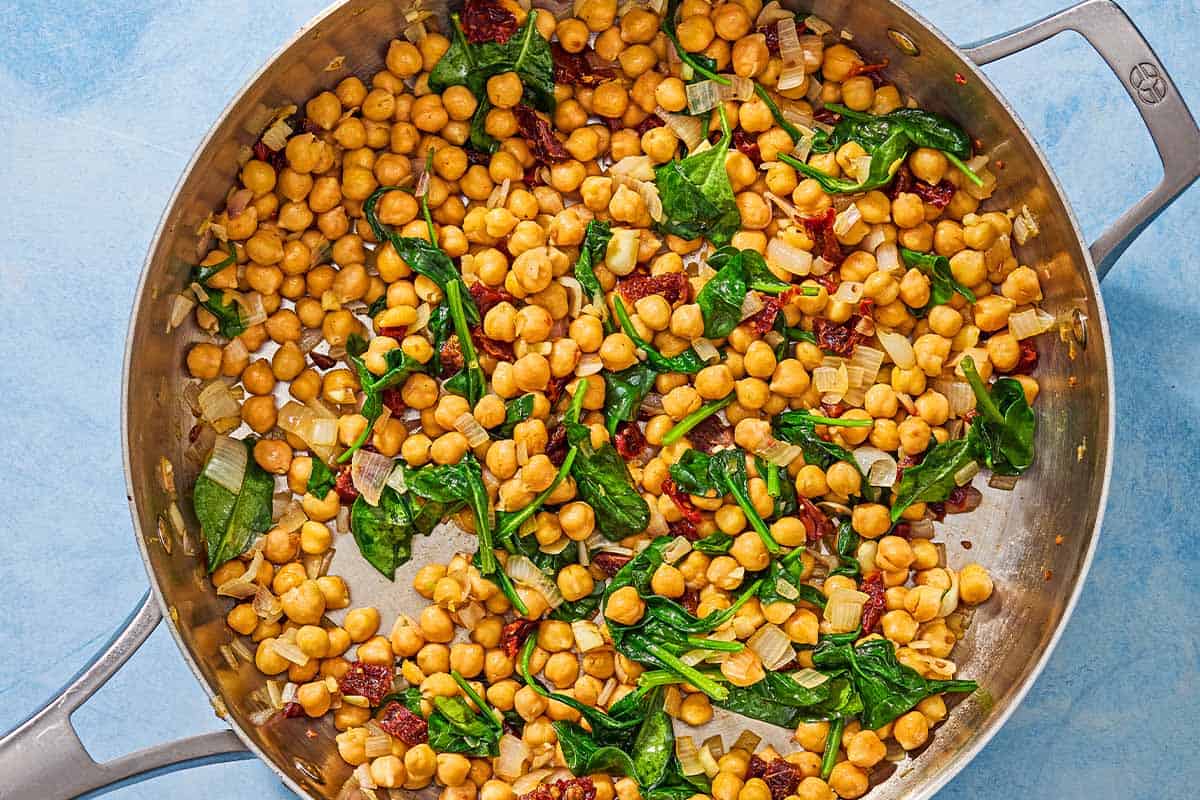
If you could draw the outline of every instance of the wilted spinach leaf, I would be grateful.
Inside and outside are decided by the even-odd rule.
[[[927,304],[917,312],[918,316],[926,314],[932,307],[947,303],[956,292],[969,302],[974,303],[977,299],[972,291],[957,281],[953,276],[948,258],[931,253],[920,253],[901,246],[900,250],[905,266],[917,268],[930,279],[930,298]]]
[[[723,106],[719,106],[723,134],[721,139],[710,148],[664,164],[656,168],[656,181],[663,207],[663,219],[657,226],[664,232],[689,240],[704,237],[717,246],[726,245],[741,226],[741,219],[725,164],[731,140],[731,131],[726,119]]]
[[[606,426],[611,436],[622,422],[631,422],[637,419],[642,402],[653,387],[657,372],[649,364],[640,362],[616,373],[606,371],[602,374],[606,389],[603,411],[606,421]]]
[[[986,465],[995,473],[1005,475],[1021,475],[1031,466],[1034,456],[1034,436],[1036,428],[1036,417],[1028,403],[1022,385],[1013,378],[1001,377],[989,389],[979,375],[972,358],[968,356],[962,360],[961,366],[976,396],[978,414],[972,422],[970,433],[975,434],[979,444],[979,451]]]
[[[717,250],[708,260],[708,265],[718,271],[703,287],[696,298],[705,322],[704,336],[713,340],[725,337],[740,323],[742,316],[742,304],[751,289],[770,294],[778,294],[791,288],[790,284],[777,278],[770,271],[762,255],[754,250],[738,250],[730,245]]]
[[[247,449],[247,460],[240,490],[235,494],[209,477],[203,470],[196,480],[193,489],[193,509],[200,524],[206,545],[208,569],[210,573],[222,564],[244,553],[256,536],[267,531],[272,523],[274,477],[259,466],[253,456],[253,443],[247,440],[240,443]]]

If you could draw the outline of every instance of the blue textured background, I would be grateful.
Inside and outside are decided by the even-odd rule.
[[[81,667],[140,598],[147,582],[131,535],[121,470],[119,381],[127,314],[147,246],[166,201],[192,150],[232,94],[325,0],[268,4],[218,0],[5,0],[0,3],[0,181],[7,232],[0,240],[0,391],[6,409],[0,432],[0,514],[6,532],[0,545],[0,583],[7,608],[0,637],[0,731],[20,721]],[[1195,305],[1200,188],[1191,190],[1131,247],[1104,286],[1116,356],[1118,420],[1115,472],[1104,533],[1081,603],[1045,673],[1007,726],[940,797],[1129,798],[1194,796],[1200,596],[1200,563],[1194,537],[1198,467],[1196,417],[1200,412],[1199,319]],[[988,68],[1054,162],[1089,238],[1157,181],[1160,167],[1135,112],[1106,67],[1073,33]],[[98,760],[174,737],[220,727],[166,632],[159,629],[128,667],[75,716],[83,739]],[[1194,108],[1200,108],[1200,76],[1195,52],[1200,10],[1196,0],[1131,0],[1125,3]],[[171,775],[114,793],[120,798],[292,797],[261,763],[244,762]],[[1061,0],[924,0],[915,7],[957,41],[972,41],[1056,11]]]

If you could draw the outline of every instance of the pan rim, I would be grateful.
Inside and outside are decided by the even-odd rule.
[[[958,752],[909,797],[929,799],[964,769],[1008,722],[1037,681],[1057,647],[1077,605],[1095,556],[1108,502],[1114,456],[1116,407],[1114,364],[1107,316],[1098,276],[1071,203],[1043,149],[1002,92],[974,62],[936,26],[901,0],[887,0],[896,13],[907,14],[912,24],[923,29],[951,51],[1009,115],[1018,133],[1029,143],[1063,208],[1081,253],[1083,277],[1097,307],[1098,334],[1088,345],[1102,347],[1105,372],[1106,412],[1102,477],[1094,520],[1078,572],[1054,630],[1032,667],[1016,686],[1005,709],[987,721],[984,733]],[[183,194],[183,188],[226,119],[239,107],[257,83],[289,50],[300,44],[309,32],[353,0],[336,0],[307,21],[248,78],[221,111],[195,149],[172,190],[147,249],[133,301],[126,335],[121,380],[121,425],[122,459],[133,531],[152,593],[162,612],[166,624],[190,671],[212,702],[221,697],[205,676],[176,624],[151,563],[146,534],[139,519],[131,453],[130,402],[136,333],[141,315],[136,313],[148,300],[148,282],[159,247],[169,231],[169,222]],[[222,717],[254,757],[271,769],[289,789],[306,798],[314,797],[259,747],[253,738],[233,716]]]

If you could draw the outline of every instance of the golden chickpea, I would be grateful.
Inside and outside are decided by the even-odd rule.
[[[912,548],[906,539],[896,536],[885,536],[879,540],[875,560],[876,565],[886,571],[893,572],[899,570],[907,570],[916,558]]]
[[[686,589],[683,575],[678,568],[664,563],[657,568],[652,576],[651,587],[655,593],[664,597],[675,599],[682,597]]]
[[[599,354],[605,368],[613,373],[632,366],[637,360],[634,342],[624,332],[616,332],[605,337],[599,348]]]
[[[829,491],[839,496],[846,497],[859,494],[862,477],[856,466],[847,462],[837,462],[829,467],[825,476]]]
[[[1042,298],[1042,292],[1039,278],[1036,271],[1026,266],[1017,266],[1004,280],[1001,286],[1001,294],[1018,305],[1024,305],[1039,302]]]
[[[612,593],[604,609],[605,616],[618,624],[629,625],[636,624],[644,614],[645,606],[636,589],[631,586],[625,586]]]
[[[883,634],[888,639],[901,644],[907,644],[915,638],[918,628],[918,622],[904,609],[895,609],[885,613],[880,620]]]
[[[687,106],[686,91],[683,81],[675,77],[666,77],[655,89],[655,101],[667,111],[676,112],[683,111]]]
[[[594,580],[586,568],[578,564],[573,564],[565,567],[559,572],[556,581],[560,591],[568,602],[573,602],[589,595],[595,589]]]
[[[297,690],[296,699],[308,717],[314,718],[323,716],[330,708],[332,699],[330,691],[323,680],[304,684]]]
[[[307,625],[302,627],[297,631],[296,642],[301,651],[310,658],[322,659],[329,655],[330,647],[330,638],[327,632],[319,626]]]
[[[855,531],[865,538],[872,539],[880,537],[890,529],[891,521],[887,507],[874,503],[864,503],[854,507],[852,514],[852,525]]]
[[[746,531],[736,537],[729,552],[734,559],[748,571],[756,572],[766,568],[770,560],[770,556],[761,538],[756,532]]]
[[[423,743],[408,749],[404,756],[404,766],[409,778],[408,786],[418,788],[427,784],[434,774],[437,766],[437,754],[429,745]]]
[[[808,390],[811,383],[811,378],[800,362],[792,357],[778,362],[770,383],[770,391],[788,398],[797,398],[803,396]]]
[[[950,265],[952,274],[955,280],[967,286],[975,286],[983,282],[987,277],[987,268],[984,254],[976,250],[964,249],[950,257]]]
[[[326,605],[324,596],[316,582],[312,580],[306,580],[301,584],[285,593],[280,599],[283,610],[287,617],[292,621],[302,625],[318,623],[325,612]]]
[[[419,625],[423,636],[428,642],[446,643],[452,640],[454,633],[454,624],[448,613],[439,606],[427,606],[419,615]]]
[[[869,788],[868,776],[863,770],[849,761],[844,761],[836,764],[830,774],[828,781],[830,787],[841,799],[850,800],[863,796]]]
[[[380,623],[380,615],[378,609],[371,607],[365,607],[350,610],[346,615],[342,626],[350,636],[352,642],[361,643],[372,637],[377,633]]]
[[[943,590],[930,585],[924,585],[913,588],[905,594],[904,609],[919,623],[931,620],[936,616],[940,607]]]
[[[799,724],[794,733],[793,739],[807,751],[819,753],[824,750],[829,728],[829,722],[818,721],[820,722],[803,722]]]
[[[920,747],[928,740],[929,730],[929,723],[923,714],[915,710],[902,715],[896,719],[893,725],[893,735],[899,745],[906,750],[912,750]]]
[[[914,417],[910,416],[900,423],[899,428],[900,445],[904,452],[913,455],[921,454],[928,447],[932,431],[928,423],[920,417]]]
[[[836,800],[835,796],[831,788],[820,778],[813,775],[809,775],[803,779],[797,788],[796,793],[798,800]]]
[[[986,569],[977,563],[970,563],[959,572],[959,589],[960,599],[967,604],[973,605],[985,602],[992,595],[994,586],[992,578]]]
[[[255,656],[255,664],[258,670],[266,675],[276,675],[285,671],[290,667],[290,662],[280,656],[274,648],[274,639],[268,638],[259,642]]]
[[[214,344],[205,342],[194,345],[189,351],[187,357],[188,370],[192,377],[208,380],[216,378],[220,373],[222,354],[221,348]]]
[[[707,48],[716,34],[712,21],[708,17],[697,15],[685,19],[678,24],[677,33],[680,43],[686,51],[693,53],[701,52]]]

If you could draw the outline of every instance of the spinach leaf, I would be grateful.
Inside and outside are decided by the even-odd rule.
[[[957,293],[973,304],[976,300],[974,293],[956,280],[953,276],[948,258],[931,253],[922,253],[901,247],[900,251],[905,265],[919,270],[930,279],[930,298],[927,304],[917,312],[917,316],[922,316],[935,306],[945,304]]]
[[[835,548],[840,561],[839,566],[831,571],[830,575],[845,575],[858,578],[862,573],[862,568],[856,557],[858,547],[861,542],[861,538],[858,533],[854,531],[850,520],[843,520],[839,526],[835,543]]]
[[[656,180],[663,207],[663,220],[657,224],[661,231],[689,240],[704,237],[717,246],[722,246],[728,243],[741,226],[741,219],[725,165],[732,137],[722,104],[719,109],[723,134],[721,139],[710,148],[664,164],[656,168]]]
[[[812,689],[802,686],[786,673],[768,672],[764,680],[730,693],[729,699],[716,703],[721,707],[747,717],[783,727],[794,729],[800,722],[849,717],[861,710],[861,703],[845,673],[840,671]]]
[[[231,299],[224,291],[217,289],[206,289],[207,298],[201,305],[217,319],[219,333],[230,340],[245,332],[247,325],[240,305]]]
[[[680,439],[707,418],[717,413],[732,403],[736,398],[736,394],[732,393],[724,398],[706,404],[682,419],[665,434],[662,440],[662,445],[666,446],[672,444]]]
[[[336,480],[336,474],[318,457],[314,456],[311,460],[312,464],[310,475],[306,488],[307,493],[319,498],[324,498],[329,491],[334,487]]]
[[[785,315],[781,313],[776,318],[773,328],[783,338],[772,348],[778,362],[789,357],[789,350],[795,342],[803,341],[816,344],[816,338],[815,334],[800,327],[788,327]],[[808,297],[808,290],[813,287],[803,287],[804,294]]]
[[[758,514],[750,499],[748,475],[745,452],[737,447],[719,451],[710,456],[693,449],[686,450],[680,458],[670,469],[670,475],[681,488],[691,494],[704,495],[714,490],[722,495],[731,494],[770,553],[778,553],[780,548],[762,517]]]
[[[591,619],[595,617],[603,597],[604,586],[602,582],[597,582],[592,592],[588,595],[576,601],[565,601],[549,615],[551,619],[572,622]],[[549,574],[555,573],[563,567],[559,567]],[[569,547],[563,552],[568,552],[573,549]],[[572,560],[567,563],[576,563]]]
[[[535,399],[534,394],[525,394],[509,402],[506,407],[505,421],[490,432],[493,439],[507,439],[512,438],[514,429],[518,423],[528,420],[532,413]]]
[[[646,353],[646,361],[656,372],[678,372],[686,374],[694,374],[705,367],[705,361],[691,348],[674,357],[666,357],[638,334],[620,298],[614,295],[612,299],[617,317],[623,331],[634,342],[635,346]]]
[[[615,433],[619,423],[636,421],[641,404],[653,387],[657,371],[647,363],[640,362],[618,372],[602,372],[606,390],[603,411],[606,421],[606,427],[611,435]]]
[[[597,448],[592,446],[590,428],[573,421],[566,421],[568,442],[578,452],[570,472],[576,483],[578,497],[594,509],[597,528],[606,537],[614,541],[640,533],[645,530],[650,518],[648,505],[634,486],[627,464],[609,440]]]
[[[976,396],[979,415],[972,421],[970,433],[975,434],[983,460],[994,473],[1005,475],[1021,475],[1031,466],[1034,456],[1034,437],[1037,419],[1027,401],[1021,384],[1013,378],[999,378],[989,389],[979,375],[972,358],[968,356],[962,360],[961,366]]]
[[[383,411],[383,390],[402,384],[412,372],[424,372],[424,365],[410,357],[400,347],[389,351],[385,356],[388,369],[381,375],[376,376],[367,367],[362,357],[368,347],[366,341],[356,334],[352,334],[346,342],[346,352],[357,373],[364,400],[360,413],[367,419],[367,424],[351,446],[338,457],[338,463],[345,463],[352,459],[354,453],[365,444],[371,434],[375,422]]]
[[[256,536],[267,531],[272,524],[274,477],[259,466],[253,456],[253,444],[249,439],[242,442],[247,451],[247,460],[240,490],[235,494],[215,481],[202,470],[193,487],[193,508],[206,543],[208,572],[212,572],[220,565],[244,553]]]
[[[457,671],[452,671],[451,675],[467,698],[456,696],[438,696],[433,698],[434,709],[428,720],[428,744],[439,752],[452,752],[481,757],[496,756],[499,752],[498,743],[504,729],[496,713]],[[479,711],[473,710],[467,700],[475,703]]]
[[[632,758],[618,745],[601,745],[579,725],[564,721],[552,722],[567,768],[578,777],[598,772],[621,776],[636,776],[636,768]]]
[[[772,422],[774,434],[778,439],[801,446],[806,463],[827,469],[838,461],[844,461],[855,467],[863,478],[863,490],[870,492],[866,480],[852,453],[840,445],[822,438],[814,431],[817,424],[847,427],[868,427],[874,424],[872,420],[845,419],[820,416],[803,409],[797,409],[778,415]]]
[[[603,311],[606,307],[604,301],[604,293],[593,268],[604,261],[608,244],[612,237],[610,222],[592,219],[587,225],[584,238],[574,270],[575,275],[589,301]]]
[[[350,521],[351,532],[360,552],[367,561],[389,580],[394,580],[396,569],[410,559],[412,537],[416,531],[414,510],[410,499],[385,486],[378,506],[372,506],[361,496],[356,498],[351,508]]]
[[[797,599],[802,600],[823,609],[827,603],[825,596],[819,589],[804,582],[803,577],[803,567],[800,560],[805,548],[797,548],[783,558],[772,561],[765,572],[759,594],[760,601],[764,606],[777,602],[794,603]],[[794,590],[787,595],[779,593],[780,582],[788,583]]]
[[[726,554],[731,549],[734,539],[731,535],[718,531],[693,543],[693,549],[705,554],[714,555]]]
[[[237,262],[236,246],[230,242],[226,244],[228,255],[215,265],[193,265],[192,270],[192,280],[207,288],[208,282],[215,276]]]
[[[705,323],[704,335],[712,340],[725,337],[740,323],[742,303],[751,289],[770,294],[778,294],[791,288],[791,284],[780,280],[770,272],[762,255],[752,250],[739,250],[731,246],[721,248],[708,258],[708,265],[718,272],[706,283],[697,296],[696,302],[700,307]]]
[[[887,724],[913,708],[922,700],[934,694],[949,692],[973,692],[979,687],[973,680],[928,680],[912,669],[899,663],[896,657],[893,643],[885,639],[871,639],[859,645],[821,643],[812,654],[814,666],[820,671],[843,670],[848,672],[863,705],[859,718],[864,729],[875,729]]]
[[[964,438],[939,443],[929,450],[920,464],[905,469],[899,483],[895,488],[891,511],[892,522],[898,521],[905,510],[915,503],[941,502],[947,499],[956,487],[955,475],[968,464],[977,459],[978,435],[973,425]]]
[[[912,149],[912,142],[905,130],[899,127],[889,129],[887,137],[875,143],[860,143],[871,157],[868,175],[861,181],[848,178],[833,177],[810,165],[805,163],[786,153],[780,153],[779,160],[791,166],[805,176],[815,179],[828,194],[850,194],[870,191],[888,185]]]

